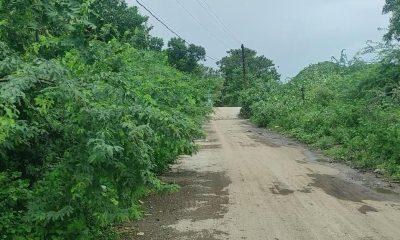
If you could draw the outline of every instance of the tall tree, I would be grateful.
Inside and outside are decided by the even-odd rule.
[[[187,45],[183,39],[177,38],[172,38],[168,43],[168,47],[166,51],[167,52],[168,60],[169,64],[174,67],[181,71],[191,73],[195,71],[199,66],[199,62],[205,60],[206,52],[203,47],[192,44]]]
[[[227,105],[239,105],[240,92],[246,88],[246,84],[243,78],[242,59],[242,49],[233,49],[228,51],[228,55],[218,62],[218,64],[225,80],[224,86],[222,92],[222,104]],[[256,81],[278,81],[280,77],[272,60],[268,59],[264,56],[257,56],[257,52],[251,49],[245,48],[245,56],[247,79],[250,84],[250,88]]]

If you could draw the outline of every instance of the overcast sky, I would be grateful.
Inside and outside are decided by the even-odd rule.
[[[259,53],[273,60],[278,67],[283,79],[295,76],[301,69],[310,64],[329,59],[333,56],[339,56],[342,49],[346,49],[348,54],[352,55],[364,46],[367,40],[380,41],[384,33],[377,28],[386,28],[388,24],[388,16],[382,15],[383,0],[240,0],[140,0],[184,38],[191,42],[205,47],[208,55],[218,59],[226,55],[227,50],[240,47],[234,36],[247,47],[254,49]],[[154,26],[152,35],[161,37],[167,40],[174,36],[154,19],[150,18],[149,23]],[[211,12],[216,14],[233,34],[227,33]],[[206,65],[215,66],[212,60],[208,60]],[[136,4],[136,0],[127,0],[131,4]],[[142,8],[142,14],[149,15]]]

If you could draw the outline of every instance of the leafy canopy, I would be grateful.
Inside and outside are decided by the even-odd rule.
[[[257,56],[257,51],[245,48],[245,60],[247,76],[247,80],[250,84],[250,86],[246,86],[246,82],[243,78],[242,57],[242,49],[233,49],[227,52],[229,54],[217,63],[225,80],[222,92],[221,104],[226,105],[240,105],[240,92],[260,81],[265,83],[278,81],[280,77],[272,60],[268,59],[264,56]]]
[[[199,69],[199,61],[205,61],[206,52],[203,47],[192,44],[187,45],[183,39],[177,38],[173,38],[168,42],[168,46],[167,51],[168,61],[172,67],[173,66],[179,70],[184,72],[191,73]]]

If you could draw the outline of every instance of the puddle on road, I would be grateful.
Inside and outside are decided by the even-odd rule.
[[[378,212],[378,210],[372,207],[367,205],[362,205],[364,206],[361,206],[358,210],[360,213],[365,214],[369,213],[370,212]]]
[[[308,174],[309,177],[311,177],[313,182],[308,185],[310,186],[322,189],[325,193],[338,199],[355,202],[362,202],[365,200],[381,201],[382,199],[358,185],[357,184],[346,181],[335,176],[323,174]]]

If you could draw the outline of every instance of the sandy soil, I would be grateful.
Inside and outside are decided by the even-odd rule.
[[[183,157],[170,173],[163,176],[164,181],[178,184],[182,187],[179,192],[151,196],[144,204],[148,212],[143,220],[127,224],[121,228],[125,232],[124,239],[147,239],[154,240],[177,239],[197,239],[208,240],[221,239],[278,240],[330,240],[334,239],[381,240],[400,240],[400,198],[398,185],[388,183],[380,180],[370,173],[361,173],[346,166],[332,162],[322,155],[309,150],[305,147],[278,134],[254,127],[248,121],[237,118],[239,108],[218,108],[213,119],[206,127],[208,134],[207,139],[199,142],[201,149],[198,154],[191,157]]]

